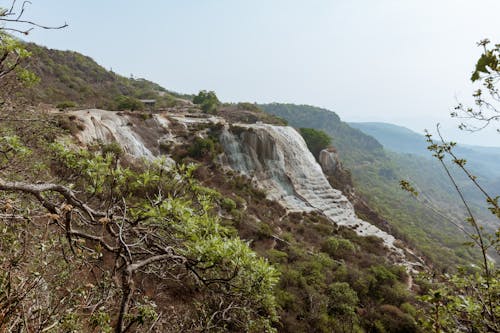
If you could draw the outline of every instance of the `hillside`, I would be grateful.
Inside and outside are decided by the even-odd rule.
[[[297,128],[306,127],[323,130],[333,138],[332,145],[336,147],[342,154],[342,160],[351,165],[369,162],[379,157],[384,156],[383,147],[380,143],[371,136],[365,135],[359,130],[351,127],[346,123],[340,120],[339,116],[333,112],[313,106],[288,104],[273,103],[259,105],[265,112],[282,118],[288,121],[289,125],[293,126]]]
[[[175,106],[180,95],[169,91],[155,83],[141,78],[127,78],[104,68],[96,63],[92,58],[73,51],[63,51],[51,49],[31,43],[27,43],[26,47],[33,55],[29,60],[28,68],[41,78],[40,82],[29,91],[29,98],[34,103],[46,103],[55,105],[65,102],[72,102],[81,107],[96,107],[106,109],[116,109],[117,99],[124,96],[140,99],[157,99],[157,108],[162,108]]]
[[[148,329],[153,332],[317,332],[346,331],[369,332],[374,325],[388,332],[421,332],[416,319],[414,290],[423,290],[409,274],[423,267],[421,260],[400,239],[357,216],[347,198],[331,186],[300,135],[277,117],[270,116],[248,103],[218,105],[217,115],[206,115],[198,106],[180,98],[176,102],[190,107],[167,106],[160,112],[123,111],[119,112],[91,109],[55,111],[36,107],[39,102],[54,104],[76,98],[80,105],[87,105],[86,96],[92,101],[113,102],[115,94],[125,87],[131,96],[141,96],[135,82],[110,74],[82,55],[39,48],[44,55],[30,62],[38,65],[41,84],[29,92],[21,92],[35,103],[5,109],[1,127],[0,148],[7,153],[0,161],[0,190],[9,194],[0,200],[3,211],[0,217],[5,226],[0,238],[2,277],[0,291],[13,290],[0,303],[12,306],[12,312],[0,320],[0,330],[16,324],[19,330],[36,325],[39,330],[70,331],[141,331]],[[105,77],[111,97],[97,90],[96,77]],[[360,137],[359,150],[364,139],[380,154],[381,146],[369,137]],[[154,91],[161,89],[142,80],[138,86]],[[66,86],[63,72],[72,73],[71,84]],[[76,87],[89,87],[83,98]],[[86,77],[91,67],[97,74]],[[31,285],[26,292],[24,281]],[[354,130],[344,127],[347,134]]]
[[[455,222],[463,223],[464,218],[452,188],[438,164],[428,158],[405,154],[386,152],[378,141],[357,129],[352,128],[331,111],[310,106],[283,104],[260,105],[266,112],[284,118],[293,126],[321,129],[331,136],[333,144],[339,152],[340,158],[351,172],[356,191],[367,201],[368,205],[377,211],[395,230],[399,234],[443,268],[454,262],[476,258],[477,254],[463,249],[461,245],[466,239],[454,225],[432,210],[436,209]],[[428,195],[426,203],[416,201],[400,189],[399,184],[400,179],[409,179],[419,185],[419,190]],[[397,132],[408,134],[405,130]],[[440,207],[447,207],[446,211]],[[365,142],[371,143],[365,146]]]

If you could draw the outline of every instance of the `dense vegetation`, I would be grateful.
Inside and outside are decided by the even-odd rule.
[[[216,114],[217,112],[217,107],[220,103],[214,91],[200,91],[193,99],[193,103],[199,105],[204,113],[212,114]]]
[[[153,326],[159,331],[272,331],[271,324],[277,319],[273,289],[279,274],[264,260],[256,256],[245,243],[220,223],[216,213],[221,205],[217,191],[203,187],[191,177],[194,168],[181,166],[167,172],[161,160],[152,164],[132,164],[124,156],[119,146],[98,144],[88,150],[75,150],[68,146],[72,141],[57,141],[65,132],[49,118],[40,118],[41,122],[25,127],[15,120],[4,122],[1,128],[0,148],[7,153],[1,159],[2,223],[0,266],[0,329],[7,331],[25,331],[49,329],[62,332],[88,330],[94,327],[102,331],[136,329]],[[44,134],[35,138],[29,134],[35,129]],[[34,116],[17,112],[16,118]]]

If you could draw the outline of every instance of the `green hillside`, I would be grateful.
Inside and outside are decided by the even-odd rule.
[[[27,67],[43,80],[27,93],[32,102],[39,103],[57,104],[65,102],[71,102],[79,106],[94,107],[106,109],[116,109],[119,97],[126,96],[139,99],[156,99],[158,108],[173,106],[177,103],[177,99],[180,95],[169,91],[157,84],[144,79],[127,78],[104,68],[95,62],[92,58],[73,51],[63,51],[51,49],[31,43],[25,45],[32,54]]]
[[[351,164],[356,164],[373,161],[379,157],[384,157],[383,147],[379,142],[372,137],[364,134],[359,130],[351,127],[346,123],[341,121],[338,115],[328,110],[308,105],[300,105],[274,103],[259,105],[263,110],[268,113],[282,118],[288,121],[289,125],[297,128],[306,127],[323,130],[333,138],[332,145],[336,147],[342,154],[342,160]]]

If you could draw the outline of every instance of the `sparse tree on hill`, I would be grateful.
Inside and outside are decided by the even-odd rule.
[[[199,105],[204,113],[212,114],[216,114],[217,112],[217,108],[220,103],[215,93],[216,92],[211,91],[201,90],[193,99],[193,103]]]

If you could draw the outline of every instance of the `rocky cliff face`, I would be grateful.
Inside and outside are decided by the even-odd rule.
[[[160,146],[167,143],[171,146],[181,143],[191,136],[203,136],[202,124],[219,124],[221,128],[219,141],[223,149],[220,159],[221,163],[252,178],[255,184],[266,191],[269,199],[278,201],[290,211],[318,211],[338,225],[350,227],[360,235],[380,237],[392,254],[395,261],[412,266],[407,262],[403,250],[395,246],[395,238],[375,226],[356,217],[353,206],[341,192],[331,187],[323,172],[322,168],[316,161],[298,132],[290,127],[265,124],[227,124],[224,119],[215,117],[204,118],[182,115],[152,115],[145,120],[133,115],[99,110],[86,110],[73,112],[84,128],[77,136],[82,143],[88,144],[95,140],[106,142],[117,142],[122,146],[125,152],[137,158],[151,159],[161,154]],[[337,160],[331,154],[324,152],[323,159],[325,168],[335,168]]]

